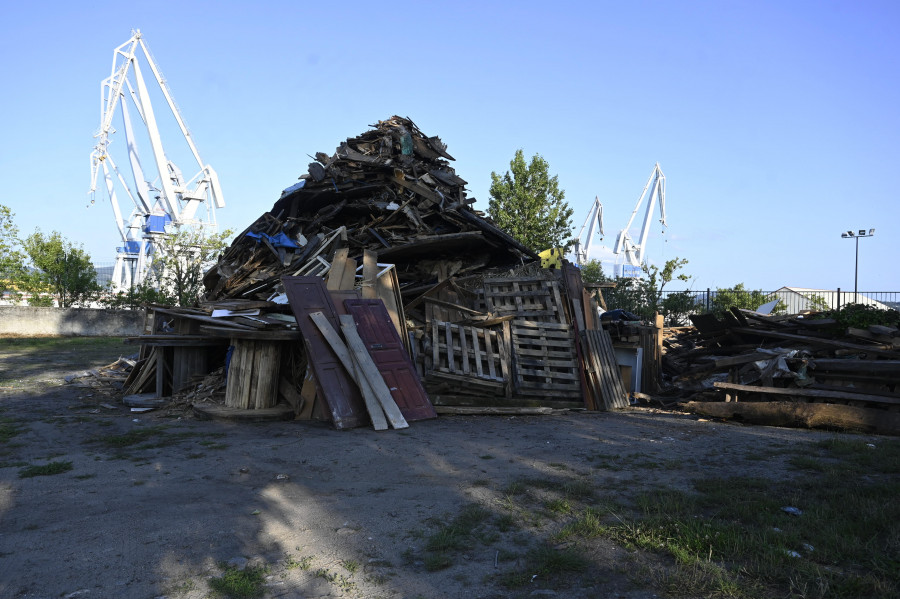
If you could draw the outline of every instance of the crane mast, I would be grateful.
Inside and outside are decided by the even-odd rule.
[[[665,203],[665,176],[657,162],[654,169],[645,185],[627,224],[618,234],[613,252],[622,258],[623,264],[630,266],[632,270],[640,268],[644,261],[646,245],[655,204],[659,202],[660,212],[660,217],[659,221],[665,228],[666,224]],[[639,241],[635,243],[629,232],[633,222],[647,194],[649,189],[649,194],[647,206],[639,236]]]
[[[603,225],[602,205],[596,195],[594,202],[582,226],[577,239],[575,240],[574,252],[577,264],[581,266],[588,262],[590,252],[593,242],[595,230],[599,224],[599,234],[602,241],[604,234]],[[582,237],[586,228],[588,228],[587,236],[582,245]]]
[[[134,30],[129,40],[114,50],[111,74],[101,82],[101,112],[100,127],[94,136],[97,140],[91,155],[91,195],[95,195],[101,171],[123,246],[118,247],[112,284],[114,292],[144,283],[154,260],[166,251],[164,241],[173,232],[187,228],[198,230],[205,235],[216,231],[215,210],[225,205],[217,174],[211,166],[203,163],[190,133],[166,83],[139,30]],[[149,67],[182,136],[200,170],[186,182],[178,165],[168,158],[164,148],[157,118],[139,59],[140,55]],[[133,106],[144,128],[151,150],[156,177],[152,180],[147,178],[141,165],[129,104]],[[133,189],[129,185],[110,154],[116,131],[113,122],[119,105]],[[132,209],[126,219],[119,203],[125,195]]]

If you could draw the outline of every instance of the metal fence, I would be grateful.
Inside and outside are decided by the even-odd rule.
[[[861,304],[881,309],[900,309],[900,291],[846,291],[839,288],[832,290],[789,288],[783,288],[773,291],[736,289],[665,291],[655,298],[649,298],[626,288],[603,290],[609,310],[620,308],[634,313],[645,319],[651,318],[655,311],[667,316],[668,324],[689,324],[688,315],[726,310],[733,306],[755,310],[766,303],[778,301],[772,312],[779,314],[799,314],[812,311],[838,310],[850,304]]]

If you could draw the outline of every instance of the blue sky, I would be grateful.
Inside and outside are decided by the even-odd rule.
[[[854,242],[840,238],[841,231],[876,228],[876,236],[860,241],[859,282],[860,290],[900,290],[897,191],[900,128],[896,28],[900,7],[896,2],[501,2],[411,3],[183,2],[96,4],[49,2],[7,4],[0,28],[0,74],[5,82],[0,111],[4,143],[0,147],[0,203],[11,207],[22,232],[57,230],[86,248],[96,263],[112,262],[119,239],[105,192],[89,208],[90,154],[99,120],[100,81],[109,75],[113,50],[140,28],[165,76],[204,159],[219,172],[227,206],[217,214],[220,225],[241,230],[258,217],[302,174],[315,151],[331,154],[341,141],[394,114],[411,117],[426,134],[442,136],[479,209],[486,210],[491,171],[505,172],[516,149],[544,156],[575,211],[574,228],[577,233],[596,194],[604,205],[606,239],[593,242],[599,257],[627,221],[656,161],[667,175],[667,231],[655,224],[646,251],[651,263],[686,257],[694,290],[736,285],[770,290],[782,286],[853,289]],[[174,127],[161,123],[166,150],[180,144]]]

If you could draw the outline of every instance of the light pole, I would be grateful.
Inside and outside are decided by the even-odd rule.
[[[858,230],[858,232],[848,231],[841,234],[842,238],[853,238],[856,240],[855,265],[854,290],[854,303],[858,302],[857,294],[858,274],[858,244],[859,238],[866,237],[870,237],[874,235],[875,229],[868,229],[868,233],[864,230]]]

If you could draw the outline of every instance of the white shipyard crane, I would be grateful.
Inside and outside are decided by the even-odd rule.
[[[134,30],[129,40],[114,50],[111,75],[101,82],[101,124],[95,135],[97,142],[91,154],[91,194],[96,193],[98,176],[102,173],[123,246],[118,248],[112,283],[114,290],[122,290],[144,282],[153,260],[165,250],[163,242],[168,235],[185,227],[198,230],[204,235],[216,231],[215,209],[224,207],[224,201],[216,172],[201,160],[193,139],[173,99],[170,91],[139,30]],[[200,169],[191,179],[185,180],[180,169],[168,158],[164,149],[156,116],[138,58],[140,54],[148,65],[183,138]],[[124,140],[133,183],[131,189],[110,153],[116,131],[113,124],[117,106],[121,106]],[[145,177],[138,154],[137,142],[129,111],[129,102],[134,107],[144,127],[152,154],[155,174],[152,178]],[[126,206],[130,201],[131,209],[128,217],[124,219],[118,189],[127,197]]]
[[[575,241],[574,252],[577,264],[581,266],[588,262],[590,252],[593,242],[595,229],[599,226],[599,232],[601,241],[604,235],[603,226],[603,217],[602,213],[603,209],[598,197],[596,195],[594,202],[583,224],[578,237]],[[586,228],[588,228],[587,236],[582,245],[582,236]]]
[[[630,219],[624,229],[620,231],[617,237],[613,252],[617,255],[622,257],[623,264],[632,267],[632,271],[640,268],[644,260],[645,250],[655,203],[657,200],[660,207],[660,217],[659,221],[665,228],[666,224],[665,203],[665,176],[661,170],[659,163],[656,164],[637,202]],[[629,233],[632,223],[639,210],[644,199],[647,195],[649,188],[650,192],[638,243],[635,243]]]

